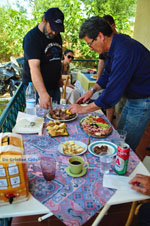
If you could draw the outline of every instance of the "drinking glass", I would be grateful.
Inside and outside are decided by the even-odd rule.
[[[47,181],[50,181],[54,179],[55,178],[56,166],[56,160],[54,158],[47,156],[43,156],[42,158],[41,156],[41,160],[40,162],[42,173],[44,177]]]
[[[100,171],[102,174],[106,174],[110,172],[109,171],[111,167],[112,160],[112,156],[109,155],[105,152],[101,152],[100,155]]]
[[[52,108],[55,109],[57,108],[57,103],[58,105],[57,101],[53,100],[52,103]]]
[[[41,109],[41,113],[40,116],[44,118],[46,118],[46,115],[49,113],[50,109],[39,108]]]
[[[118,129],[117,131],[119,135],[119,136],[121,142],[125,142],[127,134],[127,131],[126,130]]]

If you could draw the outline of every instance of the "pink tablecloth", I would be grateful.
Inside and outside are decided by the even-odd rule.
[[[88,151],[84,154],[82,156],[85,160],[89,162],[90,166],[85,175],[79,178],[75,178],[68,176],[65,170],[68,164],[69,157],[62,155],[58,150],[58,145],[63,141],[72,139],[81,141],[87,143],[88,141],[88,136],[80,127],[80,121],[85,115],[79,115],[77,119],[71,122],[67,123],[69,135],[68,137],[63,137],[51,138],[47,132],[44,128],[44,136],[30,135],[25,135],[23,136],[25,151],[26,154],[32,154],[40,156],[43,155],[52,156],[56,158],[57,164],[56,176],[54,180],[50,182],[45,181],[42,175],[39,163],[28,163],[29,185],[30,191],[34,197],[50,209],[56,217],[63,221],[64,224],[69,225],[81,225],[90,219],[99,209],[103,207],[113,194],[115,190],[104,188],[102,186],[102,176],[99,171],[99,158],[89,153]],[[129,175],[137,165],[139,161],[138,157],[131,151],[128,169],[126,175]],[[116,143],[119,138],[115,129],[112,134],[103,140],[112,142]],[[91,138],[91,142],[101,140],[100,138]],[[114,164],[112,164],[111,172],[109,173],[115,174],[114,169]],[[93,183],[95,184],[93,189]],[[98,183],[94,182],[98,181]]]

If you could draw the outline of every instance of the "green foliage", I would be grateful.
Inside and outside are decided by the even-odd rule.
[[[98,58],[98,54],[93,51],[91,51],[86,43],[78,38],[80,27],[83,21],[87,18],[91,16],[97,15],[102,16],[106,14],[109,14],[113,16],[115,20],[117,31],[128,34],[132,36],[131,26],[133,23],[131,19],[135,17],[137,0],[59,0],[55,1],[51,0],[23,0],[30,3],[29,4],[32,8],[33,19],[28,19],[26,14],[27,10],[21,5],[19,5],[19,0],[17,0],[18,11],[9,6],[7,7],[0,7],[0,47],[0,61],[9,60],[10,55],[19,56],[23,56],[22,44],[23,38],[26,33],[33,27],[37,24],[40,23],[43,15],[46,10],[52,7],[57,7],[62,10],[65,16],[65,32],[61,33],[63,40],[63,49],[70,48],[74,50],[76,58]]]
[[[8,60],[11,55],[18,56],[22,55],[22,44],[23,38],[25,34],[30,28],[30,21],[27,20],[23,11],[17,11],[9,7],[9,8],[2,7],[1,9],[0,7],[0,25],[1,23],[0,32],[0,47],[1,45],[0,51],[1,61]]]
[[[81,0],[85,5],[88,16],[92,16],[97,15],[101,16],[101,17],[108,14],[112,16],[113,16],[114,19],[116,24],[117,31],[120,32],[125,33],[132,36],[132,32],[130,26],[132,23],[131,18],[132,20],[135,16],[136,12],[136,8],[137,0],[96,0]],[[91,7],[90,9],[89,6],[91,3]]]
[[[1,101],[0,99],[0,117],[6,107],[9,101],[7,100],[3,100]]]

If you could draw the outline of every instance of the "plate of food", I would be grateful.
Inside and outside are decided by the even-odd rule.
[[[81,119],[80,124],[81,127],[85,132],[86,133],[91,136],[95,137],[104,138],[111,134],[113,130],[111,125],[104,119],[103,118],[96,115],[91,115],[91,114],[85,117],[86,118]]]
[[[80,70],[82,71],[80,72],[84,73],[88,73],[88,69],[86,68],[84,68]]]
[[[92,79],[97,79],[98,78],[97,74],[94,74],[90,76]]]
[[[74,120],[78,117],[78,114],[74,113],[76,114],[72,114],[71,111],[70,113],[68,109],[63,109],[57,108],[51,111],[47,114],[47,118],[49,118],[51,120],[58,120],[62,122],[68,122]]]
[[[48,132],[48,133],[51,137],[62,136],[67,136],[69,135],[67,130],[67,126],[66,124],[61,122],[58,120],[51,120],[46,124],[46,128]]]
[[[64,155],[70,156],[81,155],[87,151],[87,144],[84,143],[80,141],[75,140],[71,140],[69,141],[68,141],[61,143],[58,147],[59,152]]]
[[[114,143],[106,141],[95,141],[97,142],[92,142],[88,147],[89,152],[94,155],[98,157],[100,157],[100,153],[102,152],[106,152],[106,155],[112,156],[116,155],[117,151],[117,145],[114,144]]]
[[[88,73],[96,73],[96,69],[93,69],[89,68],[88,71]]]

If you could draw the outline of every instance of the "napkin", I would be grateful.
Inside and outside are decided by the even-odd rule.
[[[103,181],[103,187],[106,187],[116,189],[122,190],[131,189],[132,191],[131,186],[131,185],[127,183],[131,180],[131,178],[126,176],[110,175],[104,174]]]
[[[134,177],[121,176],[117,175],[110,175],[105,174],[103,178],[103,186],[106,187],[116,189],[118,189],[118,193],[115,193],[112,197],[110,201],[111,205],[114,204],[116,204],[116,200],[118,203],[122,203],[134,201],[146,199],[149,199],[149,196],[143,194],[135,191],[136,190],[131,189],[131,185],[127,183]],[[109,201],[108,202],[109,204]]]
[[[12,130],[13,133],[24,133],[33,134],[38,133],[40,136],[42,133],[43,126],[44,120],[44,118],[41,118],[34,115],[27,114],[22,112],[18,112],[18,113],[15,126],[14,127]]]

